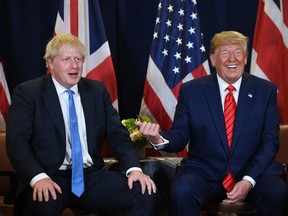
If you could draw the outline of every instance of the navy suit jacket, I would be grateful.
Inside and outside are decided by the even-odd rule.
[[[170,152],[176,152],[182,150],[188,143],[188,157],[183,160],[180,169],[187,169],[204,177],[211,180],[222,180],[227,174],[230,169],[237,180],[241,180],[245,174],[256,180],[264,174],[282,174],[281,165],[273,162],[279,147],[279,123],[277,105],[277,91],[276,86],[272,83],[256,77],[247,73],[243,74],[237,106],[235,125],[231,150],[229,151],[226,137],[224,119],[220,93],[216,73],[185,83],[181,87],[172,128],[169,132],[160,132],[162,136],[169,140],[169,144],[163,149]]]
[[[55,87],[50,74],[37,79],[26,82],[16,87],[13,93],[12,102],[9,111],[7,125],[7,152],[14,168],[20,180],[20,191],[27,187],[32,178],[38,174],[44,172],[49,175],[55,173],[63,163],[66,151],[65,130],[64,122],[59,100]],[[117,112],[113,107],[108,93],[103,84],[97,81],[81,78],[78,87],[84,112],[87,134],[88,151],[93,161],[95,167],[102,168],[104,164],[103,159],[100,154],[100,149],[104,140],[107,140],[122,166],[124,170],[133,167],[140,167],[140,163],[132,146],[128,131],[121,123]]]

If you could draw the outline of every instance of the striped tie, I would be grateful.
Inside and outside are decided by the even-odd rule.
[[[233,96],[233,91],[236,89],[231,85],[230,84],[227,88],[228,92],[229,91],[225,98],[224,107],[224,117],[225,121],[226,133],[228,145],[229,150],[231,149],[232,141],[234,126],[235,117],[236,111],[236,104],[235,100]]]
[[[233,91],[235,90],[234,86],[230,85],[227,88],[228,92],[229,91],[225,98],[224,105],[224,116],[226,131],[227,140],[228,144],[228,149],[230,150],[231,148],[233,135],[234,125],[236,110],[236,104],[235,100],[233,96]],[[224,177],[223,184],[224,188],[229,192],[233,189],[235,184],[236,184],[236,181],[233,176],[230,170],[228,174],[225,178]]]

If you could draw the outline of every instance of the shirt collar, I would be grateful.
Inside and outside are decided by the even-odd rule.
[[[220,92],[225,92],[226,88],[231,84],[226,83],[217,73],[217,78],[220,90]],[[235,88],[236,90],[234,91],[238,91],[240,90],[240,86],[242,81],[242,76],[237,80],[238,81],[232,84]]]
[[[58,95],[60,95],[67,90],[67,89],[60,84],[56,80],[52,75],[51,78],[52,76],[52,80],[54,84]],[[74,93],[76,96],[78,93],[78,86],[77,84],[75,85],[70,88]]]

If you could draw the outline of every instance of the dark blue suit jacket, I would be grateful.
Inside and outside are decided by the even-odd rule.
[[[20,191],[26,187],[34,176],[45,171],[48,175],[55,173],[60,167],[64,160],[66,150],[65,129],[63,117],[58,96],[50,74],[40,78],[23,83],[16,87],[13,93],[12,103],[9,109],[9,114],[7,124],[7,150],[9,157],[16,172],[20,179]],[[100,149],[103,141],[106,140],[113,150],[124,170],[133,167],[141,167],[131,143],[128,131],[121,123],[117,112],[113,107],[108,93],[103,84],[97,81],[81,78],[78,87],[84,112],[87,134],[88,151],[96,167],[102,168],[104,164],[103,160],[100,154]]]
[[[205,178],[212,180],[222,180],[226,175],[230,169],[237,180],[241,180],[245,174],[256,180],[264,174],[282,174],[281,165],[273,162],[279,147],[279,125],[277,105],[277,91],[276,86],[272,83],[256,77],[247,73],[243,74],[237,106],[235,127],[232,144],[232,149],[229,151],[226,137],[224,119],[219,88],[216,73],[214,73],[208,76],[193,80],[182,85],[180,92],[172,129],[167,132],[161,132],[162,136],[170,141],[168,146],[163,150],[173,152],[182,150],[189,143],[188,157],[182,161],[181,169],[186,169],[203,176]]]

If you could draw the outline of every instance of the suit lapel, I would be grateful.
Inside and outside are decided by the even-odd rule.
[[[89,152],[93,152],[93,148],[96,146],[92,144],[95,136],[96,136],[97,130],[95,130],[95,127],[97,127],[97,125],[95,125],[96,120],[95,119],[95,115],[93,115],[91,114],[96,112],[94,111],[98,108],[95,105],[94,97],[92,91],[89,90],[90,87],[85,83],[84,83],[82,79],[81,79],[78,85],[79,92],[81,97],[81,101],[83,109],[85,119],[86,127],[87,140],[88,150]]]
[[[65,136],[65,128],[64,123],[63,116],[60,104],[56,90],[56,89],[52,81],[52,80],[51,76],[46,76],[48,77],[44,78],[43,85],[43,91],[42,98],[43,96],[43,101],[47,109],[47,112],[49,116],[50,116],[56,127],[60,132],[64,140],[66,139]]]
[[[221,98],[219,89],[219,85],[218,85],[216,73],[212,74],[211,73],[210,79],[207,80],[206,87],[204,91],[209,108],[211,114],[213,119],[214,125],[219,135],[223,149],[227,155],[229,154],[228,150],[228,146],[226,136],[226,132],[224,120],[223,111],[221,102]]]
[[[247,120],[248,115],[252,105],[253,105],[253,98],[255,94],[255,90],[252,79],[250,79],[250,75],[245,73],[244,73],[242,77],[242,81],[239,94],[238,100],[236,113],[236,117],[233,135],[232,150],[231,154],[237,147],[239,138],[242,130],[245,125],[245,123]]]

